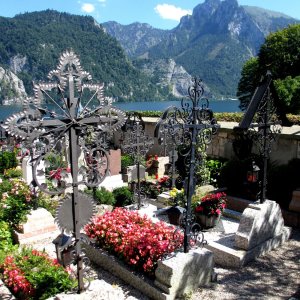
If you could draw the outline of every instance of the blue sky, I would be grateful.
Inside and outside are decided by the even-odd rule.
[[[53,0],[49,1],[43,0],[0,0],[0,15],[6,17],[12,17],[17,14],[26,12],[37,11],[48,9],[54,9],[59,11],[82,15],[91,15],[100,23],[108,21],[116,21],[124,25],[132,23],[136,21],[151,24],[154,28],[171,29],[178,25],[181,15],[190,14],[195,6],[205,1],[203,0],[113,0]],[[295,18],[300,19],[300,0],[238,0],[240,5],[256,6],[284,13]]]

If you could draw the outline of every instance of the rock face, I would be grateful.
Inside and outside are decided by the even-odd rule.
[[[162,86],[169,87],[173,95],[177,97],[187,96],[188,87],[191,85],[191,81],[192,77],[182,66],[176,64],[176,62],[172,59],[159,59],[157,60],[144,60],[140,65],[141,71],[143,72],[152,78],[156,78],[157,84]]]
[[[163,39],[168,33],[168,31],[154,28],[148,24],[136,22],[128,25],[122,25],[114,21],[110,21],[102,24],[106,32],[118,40],[129,57],[137,57],[141,55],[147,53],[148,49],[156,45],[163,40]]]
[[[0,104],[2,99],[11,99],[13,98],[17,103],[19,100],[19,98],[26,98],[27,96],[24,86],[23,82],[12,72],[1,67],[0,68]]]
[[[22,56],[18,54],[19,55],[16,55],[11,58],[10,59],[10,70],[14,73],[16,74],[23,71],[25,67],[27,62],[27,58],[26,56]]]

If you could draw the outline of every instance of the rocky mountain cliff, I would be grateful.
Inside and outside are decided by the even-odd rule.
[[[13,99],[17,102],[19,97],[20,98],[26,98],[27,96],[23,82],[13,73],[9,70],[5,70],[4,68],[0,67],[0,94],[1,94],[3,98],[2,99]],[[0,99],[0,105],[2,102]]]
[[[172,59],[186,70],[189,74],[200,77],[208,84],[215,96],[232,96],[236,94],[236,90],[242,66],[247,59],[256,55],[265,38],[269,33],[283,28],[298,21],[285,15],[255,7],[240,6],[236,0],[207,0],[195,7],[192,15],[184,16],[177,27],[172,30],[163,32],[163,36],[159,37],[159,31],[153,36],[153,28],[147,33],[147,27],[143,23],[143,39],[139,39],[140,33],[139,29],[134,34],[134,28],[138,28],[137,24],[125,27],[114,24],[122,34],[116,35],[108,23],[104,24],[107,31],[119,40],[125,51],[136,58],[140,57],[150,59],[154,61],[158,59]],[[139,41],[134,50],[126,47],[130,44],[130,39]],[[147,44],[154,45],[147,49]],[[148,67],[151,61],[147,60]],[[127,34],[128,27],[131,31]]]
[[[148,24],[144,23],[138,23],[138,22],[127,25],[122,25],[114,21],[110,21],[102,24],[106,32],[117,39],[120,43],[129,57],[136,57],[144,54],[150,48],[156,45],[160,42],[168,35],[168,31],[154,28]]]

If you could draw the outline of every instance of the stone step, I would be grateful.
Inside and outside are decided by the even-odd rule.
[[[223,215],[229,218],[236,219],[234,220],[239,220],[241,219],[242,213],[240,212],[229,209],[226,208],[223,212]]]

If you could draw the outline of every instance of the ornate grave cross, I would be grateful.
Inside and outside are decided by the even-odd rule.
[[[141,196],[140,173],[140,165],[143,158],[147,154],[149,150],[153,145],[153,140],[149,136],[145,134],[145,124],[140,114],[136,112],[129,112],[126,122],[123,128],[122,145],[121,147],[124,153],[126,153],[133,157],[137,170],[137,188],[134,194],[137,198],[138,209],[140,209],[142,204],[141,201]]]
[[[266,77],[262,78],[252,97],[246,112],[238,127],[234,128],[237,134],[244,135],[250,129],[250,136],[258,145],[258,149],[263,162],[263,170],[260,185],[260,190],[258,197],[261,203],[265,202],[266,198],[267,182],[267,163],[270,155],[272,144],[282,129],[280,120],[279,122],[274,102],[278,101],[276,91],[273,84],[271,74],[268,70]]]
[[[183,127],[179,125],[176,121],[178,117],[179,112],[176,107],[171,107],[166,110],[156,126],[155,129],[154,137],[158,138],[158,143],[163,146],[163,150],[164,156],[170,155],[171,152],[171,157],[170,162],[171,168],[167,171],[171,179],[171,183],[169,184],[172,188],[175,187],[175,182],[181,181],[181,177],[177,175],[178,171],[176,165],[176,151],[178,147],[181,143],[181,139],[183,134]]]
[[[57,210],[56,220],[61,230],[72,233],[74,249],[70,261],[77,264],[78,292],[84,291],[85,287],[83,279],[85,257],[81,247],[82,236],[81,231],[94,215],[94,203],[90,198],[79,193],[79,185],[83,184],[89,187],[99,186],[109,172],[109,163],[106,140],[106,136],[119,129],[124,125],[126,117],[125,113],[111,105],[112,100],[103,96],[104,84],[92,83],[92,76],[83,70],[77,57],[73,51],[66,51],[61,55],[57,69],[50,72],[48,76],[51,82],[42,82],[34,84],[34,98],[31,103],[27,103],[27,107],[23,112],[13,115],[6,120],[4,126],[9,134],[23,138],[30,142],[35,155],[34,172],[34,179],[38,187],[43,191],[52,195],[59,195],[69,192]]]
[[[190,243],[192,223],[191,201],[195,190],[196,181],[195,179],[196,169],[198,165],[200,165],[202,160],[201,153],[198,148],[208,145],[211,141],[219,126],[213,117],[213,113],[209,106],[208,99],[203,98],[204,91],[203,82],[195,77],[193,80],[193,85],[188,89],[188,93],[190,102],[182,100],[181,105],[181,109],[174,107],[167,109],[160,120],[157,125],[156,132],[162,132],[167,129],[174,143],[177,147],[179,154],[184,157],[184,162],[186,170],[185,186],[186,208],[186,214],[184,222],[185,231],[184,234],[184,252],[188,252]]]

